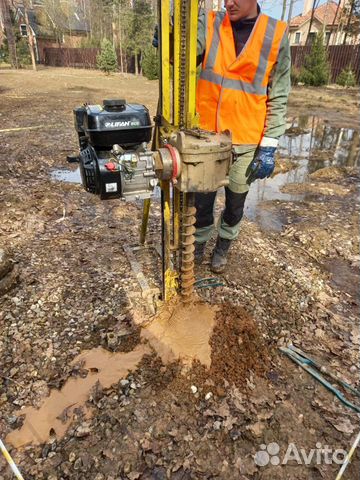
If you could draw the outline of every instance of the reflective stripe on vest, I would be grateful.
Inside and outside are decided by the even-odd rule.
[[[244,143],[255,144],[260,142],[265,123],[267,92],[270,72],[277,59],[279,47],[286,30],[286,24],[260,13],[249,38],[239,56],[232,52],[235,47],[231,24],[228,15],[222,12],[215,15],[210,13],[209,19],[210,27],[207,32],[207,49],[198,85],[198,111],[200,115],[200,126],[206,129],[231,129],[234,143]],[[240,135],[232,127],[236,119],[238,129],[244,130],[250,122],[248,139],[244,133]],[[226,111],[222,111],[222,98],[226,90]],[[235,55],[229,65],[225,65],[225,61],[229,61]],[[235,111],[242,108],[247,112]],[[233,101],[231,101],[231,91],[233,91]],[[233,116],[233,120],[228,119]]]

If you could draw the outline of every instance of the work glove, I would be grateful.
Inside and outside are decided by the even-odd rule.
[[[159,36],[158,25],[156,25],[154,31],[152,43],[153,47],[158,48],[159,46]]]
[[[275,166],[275,157],[276,147],[265,147],[259,146],[256,152],[253,160],[250,164],[246,173],[248,184],[257,179],[262,179],[270,177],[274,170]]]

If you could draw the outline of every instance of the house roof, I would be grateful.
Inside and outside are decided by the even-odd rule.
[[[339,20],[341,16],[341,12],[342,8],[340,6],[337,16],[336,15],[338,4],[332,1],[323,4],[316,8],[314,12],[314,17],[322,24],[331,25],[333,24],[337,25]],[[292,27],[299,27],[305,23],[310,20],[312,11],[311,10],[304,15],[301,14],[291,19],[289,26]],[[335,15],[336,19],[334,23]]]
[[[51,37],[53,36],[53,34],[47,25],[42,24],[41,20],[38,15],[36,11],[32,9],[33,10],[28,10],[28,13],[29,23],[36,36]],[[22,19],[25,23],[24,16],[24,8],[22,7],[18,7],[17,14],[18,17]]]
[[[49,27],[48,22],[44,22],[44,16],[41,14],[45,12],[40,1],[39,3],[35,4],[33,9],[29,9],[28,12],[29,22],[33,30],[37,36],[44,36],[48,37],[54,35]],[[58,17],[57,21],[64,21],[62,26],[65,31],[73,31],[85,33],[89,31],[89,27],[85,19],[82,18],[81,12],[75,12],[65,21]],[[18,7],[18,14],[24,17],[24,7]],[[50,18],[48,14],[45,15]]]

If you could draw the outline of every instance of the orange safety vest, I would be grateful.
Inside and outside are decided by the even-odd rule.
[[[208,20],[205,55],[197,88],[197,111],[200,116],[200,127],[205,130],[220,132],[227,130],[231,131],[234,144],[245,144],[258,145],[262,138],[266,119],[267,103],[267,90],[272,69],[277,60],[281,42],[286,32],[287,26],[286,22],[278,21],[264,14],[259,15],[248,40],[240,54],[236,56],[235,45],[231,23],[228,14],[223,12],[210,12]]]

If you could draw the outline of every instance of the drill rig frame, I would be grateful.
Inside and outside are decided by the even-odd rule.
[[[100,195],[100,199],[119,198],[125,200],[143,200],[143,212],[140,237],[140,244],[148,250],[159,251],[158,247],[146,243],[146,238],[151,202],[155,186],[160,183],[161,193],[161,256],[162,267],[161,300],[165,303],[180,292],[185,301],[191,301],[195,282],[194,263],[196,210],[195,205],[195,193],[200,192],[213,192],[226,184],[232,157],[231,134],[203,131],[198,128],[199,121],[196,110],[197,56],[198,0],[158,0],[158,26],[160,65],[159,98],[151,149],[148,148],[152,127],[148,109],[143,105],[126,103],[124,99],[105,99],[102,105],[84,105],[74,109],[75,127],[78,135],[80,151],[79,155],[68,157],[69,161],[79,162],[83,186],[89,192]],[[157,290],[149,287],[134,254],[140,247],[123,246],[129,261],[141,287],[148,304],[157,304],[158,295]]]
[[[162,246],[162,300],[166,302],[176,295],[180,291],[185,301],[190,301],[195,283],[194,264],[196,210],[195,205],[195,193],[214,191],[227,183],[227,176],[231,162],[231,134],[216,134],[198,130],[199,121],[196,110],[197,56],[198,0],[158,0],[158,20],[160,68],[158,113],[155,119],[155,130],[153,138],[152,150],[160,153],[157,159],[161,190]],[[145,199],[144,205],[140,241],[144,245],[150,209],[150,199]]]

